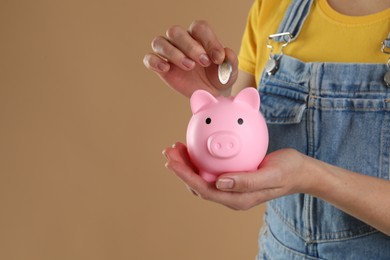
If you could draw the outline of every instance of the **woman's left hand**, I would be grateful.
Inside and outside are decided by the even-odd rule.
[[[308,172],[304,170],[306,156],[293,149],[283,149],[272,153],[266,156],[260,165],[258,171],[247,173],[228,173],[220,175],[216,183],[208,183],[201,178],[197,173],[197,169],[191,162],[185,145],[181,143],[176,143],[173,147],[163,150],[167,160],[166,167],[175,173],[175,175],[181,179],[193,193],[203,199],[215,202],[236,210],[247,210],[255,206],[265,202],[282,196],[305,191],[308,187],[310,178],[304,175]]]
[[[197,174],[197,170],[191,162],[184,144],[178,143],[172,148],[167,148],[164,153],[168,161],[166,166],[171,170],[196,194],[201,198],[215,202],[236,210],[246,210],[265,202],[283,196],[296,193],[305,193],[324,200],[348,214],[357,218],[389,236],[390,236],[390,201],[382,198],[390,198],[390,181],[350,171],[309,157],[293,149],[284,149],[271,153],[264,158],[257,171],[249,173],[227,173],[219,176],[216,183],[207,183]]]

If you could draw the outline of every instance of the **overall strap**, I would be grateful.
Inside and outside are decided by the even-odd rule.
[[[386,48],[390,48],[390,31],[387,37],[384,41],[384,45]]]
[[[292,0],[291,4],[287,10],[285,15],[279,26],[277,34],[282,33],[289,32],[292,36],[291,41],[293,41],[298,35],[310,11],[311,5],[312,7],[313,0]],[[286,38],[282,37],[275,37],[274,40],[278,42],[286,42]]]

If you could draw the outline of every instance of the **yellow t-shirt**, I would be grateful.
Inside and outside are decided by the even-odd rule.
[[[386,38],[390,30],[390,8],[375,14],[364,16],[348,16],[337,12],[328,4],[327,0],[314,0],[312,7],[299,35],[296,39],[283,49],[284,54],[291,56],[306,62],[380,63],[385,64],[390,56],[381,52],[382,43]],[[254,75],[258,83],[265,64],[269,57],[269,50],[266,46],[268,35],[277,33],[280,22],[283,18],[291,0],[255,0],[249,14],[246,28],[243,36],[242,43],[239,55],[239,68]],[[279,52],[280,44],[272,41],[274,48],[274,55]]]

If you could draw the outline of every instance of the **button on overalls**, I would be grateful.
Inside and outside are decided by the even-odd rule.
[[[280,58],[279,68],[272,76],[264,72],[259,83],[259,90],[261,98],[261,110],[268,124],[270,137],[269,152],[288,147],[293,148],[316,159],[356,172],[389,180],[390,138],[390,89],[382,79],[388,70],[386,64],[340,63],[304,62],[283,54]],[[390,259],[390,238],[372,227],[341,211],[325,201],[306,194],[295,194],[269,201],[259,241],[260,249],[257,259]],[[312,1],[293,1],[279,28],[279,32],[290,32],[296,38],[310,10]]]

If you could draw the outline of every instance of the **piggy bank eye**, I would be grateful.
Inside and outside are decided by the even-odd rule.
[[[244,121],[242,118],[239,118],[237,121],[238,124],[241,125],[245,122]]]
[[[206,118],[205,122],[207,123],[205,124],[210,124],[211,122],[211,118]]]

